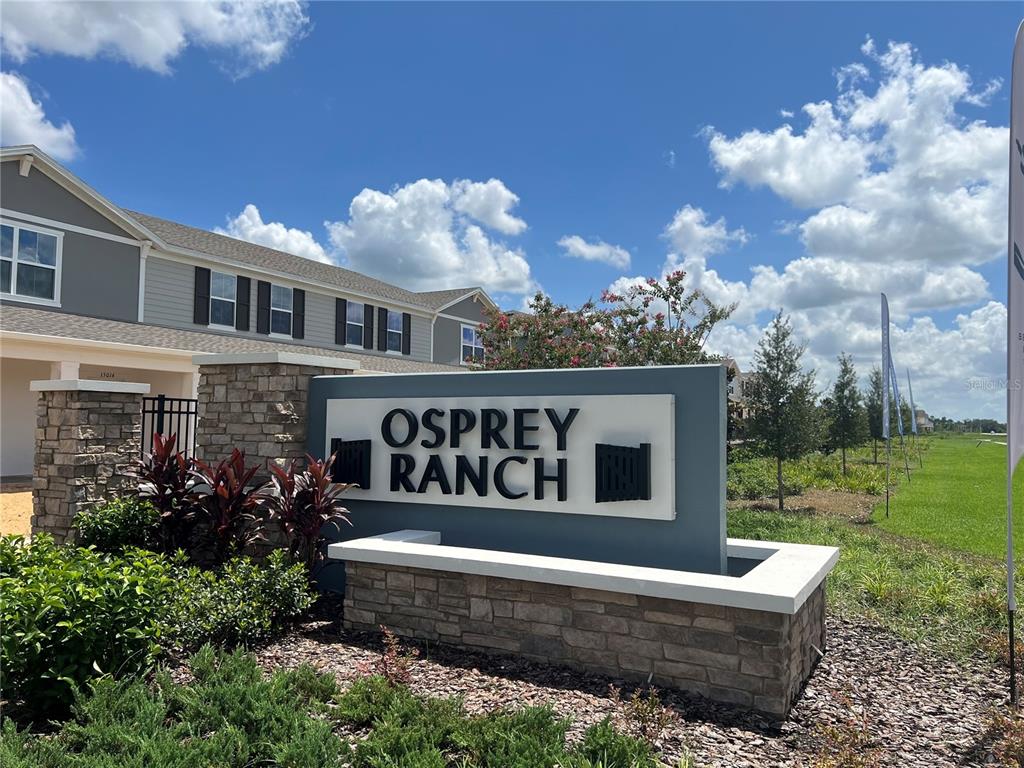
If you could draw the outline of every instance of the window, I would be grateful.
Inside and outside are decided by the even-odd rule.
[[[346,343],[350,345],[355,345],[362,346],[364,339],[364,318],[365,304],[348,301],[347,305],[346,316]]]
[[[52,233],[3,223],[0,227],[0,293],[47,301],[57,301],[58,275],[62,237],[57,233]]]
[[[271,291],[271,306],[270,331],[275,334],[292,335],[292,289],[272,284]]]
[[[484,347],[477,327],[469,325],[462,325],[462,342],[461,347],[462,355],[461,359],[463,363],[471,360],[478,363],[484,359]]]
[[[387,317],[387,350],[392,351],[401,352],[402,348],[402,328],[403,326],[402,313],[388,310]]]
[[[236,285],[237,281],[235,276],[217,272],[211,272],[210,303],[210,324],[234,328],[235,324],[236,292]]]

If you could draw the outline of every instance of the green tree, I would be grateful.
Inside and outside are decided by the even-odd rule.
[[[846,458],[847,450],[862,444],[868,434],[868,428],[865,410],[857,384],[857,376],[851,357],[842,352],[838,357],[839,372],[830,394],[826,401],[826,414],[829,441],[832,446],[840,450],[843,475],[847,475],[847,465]]]
[[[814,370],[807,372],[802,370],[801,362],[805,347],[793,341],[791,325],[780,310],[763,337],[755,354],[754,376],[750,390],[750,405],[752,413],[748,427],[750,436],[758,445],[762,453],[776,459],[778,509],[784,508],[784,490],[782,472],[783,461],[800,457],[814,447],[818,435]]]
[[[589,300],[576,310],[555,303],[539,292],[530,303],[528,313],[492,311],[480,330],[486,354],[482,367],[489,370],[503,370],[661,365],[701,363],[716,359],[705,351],[705,343],[713,328],[732,313],[734,306],[718,307],[700,291],[685,287],[685,272],[678,271],[660,280],[650,278],[630,287],[620,294],[604,292],[601,307]]]
[[[877,366],[873,366],[869,378],[869,385],[865,400],[869,433],[872,440],[874,461],[877,465],[878,459],[878,441],[883,440],[883,386],[881,369]]]

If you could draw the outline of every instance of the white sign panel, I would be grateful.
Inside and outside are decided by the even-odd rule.
[[[335,476],[337,480],[361,482],[345,495],[368,500],[671,520],[675,518],[674,396],[669,394],[625,395],[445,397],[328,400],[325,454],[338,451]]]

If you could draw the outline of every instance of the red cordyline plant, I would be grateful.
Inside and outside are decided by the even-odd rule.
[[[152,503],[160,513],[160,537],[162,550],[169,552],[190,548],[192,533],[196,523],[195,516],[189,499],[194,483],[190,470],[191,463],[182,452],[176,450],[176,435],[164,436],[156,432],[153,436],[153,450],[134,462],[134,474],[138,480],[138,495]]]
[[[213,467],[195,458],[190,474],[198,483],[208,487],[191,494],[190,499],[198,515],[208,528],[204,533],[209,556],[216,567],[224,563],[233,555],[239,554],[247,547],[263,539],[262,521],[252,512],[257,502],[259,489],[250,487],[253,477],[260,468],[259,463],[247,468],[244,452],[234,448],[230,456]]]
[[[346,508],[342,506],[339,497],[354,484],[333,483],[330,472],[337,455],[332,455],[325,461],[306,454],[306,468],[300,470],[294,460],[285,468],[271,464],[271,481],[258,493],[258,503],[269,511],[269,519],[276,520],[289,539],[289,550],[293,560],[303,562],[311,580],[318,563],[324,559],[326,538],[321,531],[328,523],[337,527],[342,522],[351,525]]]

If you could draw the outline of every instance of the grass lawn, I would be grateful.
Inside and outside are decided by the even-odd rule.
[[[993,442],[979,442],[979,436],[930,438],[923,468],[911,467],[911,483],[902,482],[890,500],[890,518],[885,518],[885,503],[875,506],[872,519],[884,530],[903,536],[920,539],[954,549],[994,558],[1005,558],[1005,521],[1006,499],[1005,488],[1006,446]],[[1015,475],[1015,547],[1020,548],[1024,541],[1024,471]],[[893,455],[893,473],[897,472],[897,457]],[[981,438],[1005,441],[1005,437]]]

